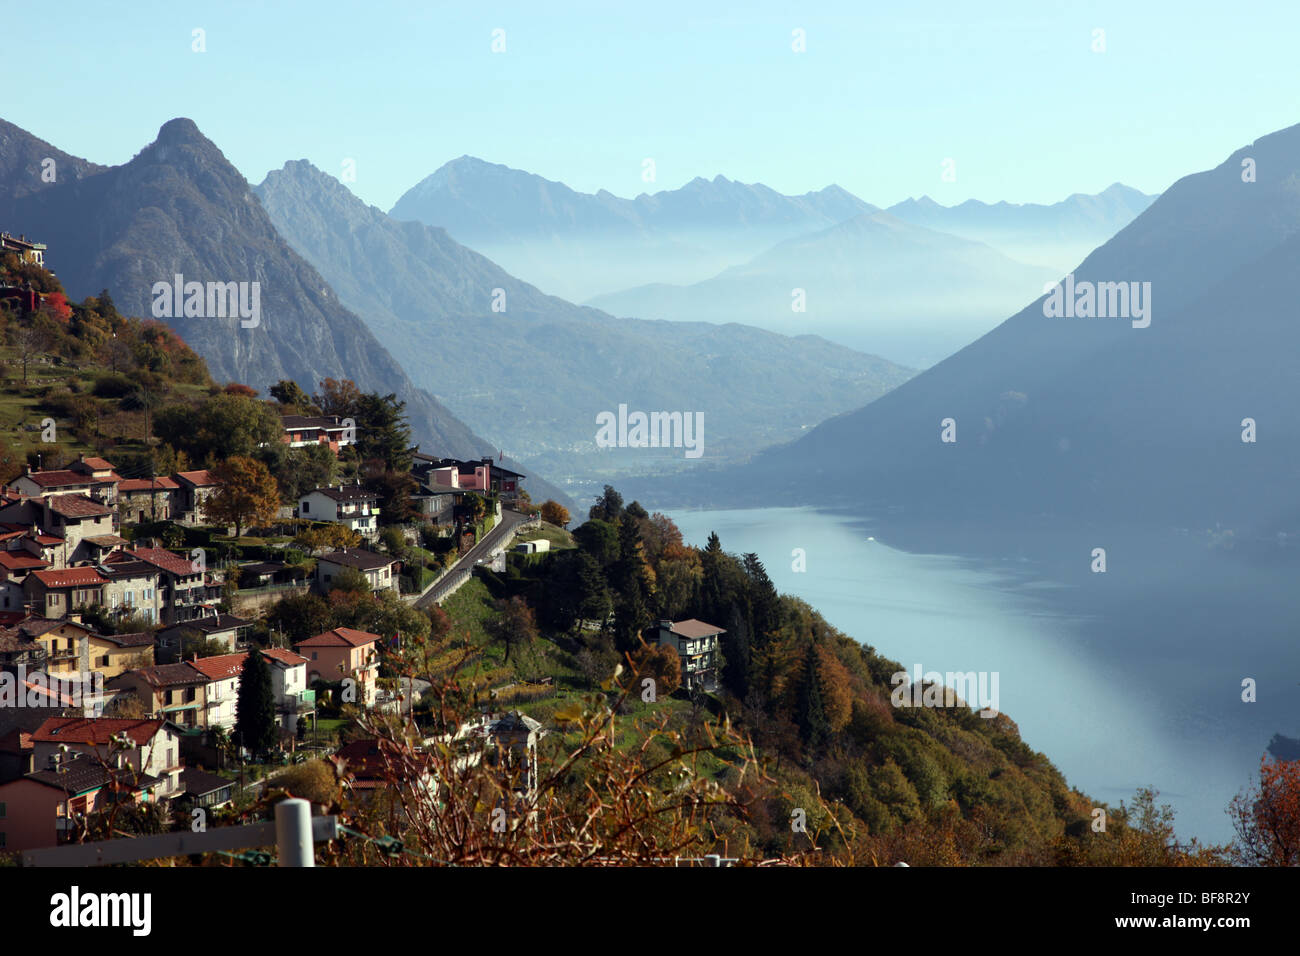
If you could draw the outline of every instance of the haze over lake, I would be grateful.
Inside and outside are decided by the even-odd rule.
[[[1104,535],[1111,563],[1105,575],[1089,571],[1089,549],[1072,540],[1052,542],[1036,556],[993,560],[910,553],[871,539],[879,531],[872,521],[801,508],[673,512],[688,543],[703,546],[713,530],[729,553],[758,552],[778,590],[804,598],[837,627],[911,670],[999,672],[1000,709],[1015,720],[1027,745],[1050,756],[1071,785],[1114,807],[1145,785],[1160,790],[1159,801],[1175,806],[1178,836],[1225,843],[1232,835],[1225,807],[1241,788],[1257,777],[1258,761],[1275,732],[1295,736],[1300,729],[1300,648],[1291,628],[1300,604],[1281,584],[1295,572],[1279,561],[1268,568],[1207,547],[1202,537],[1189,534],[1155,541]],[[1257,680],[1258,702],[1241,702],[1241,679]],[[805,551],[806,572],[792,570],[796,547]]]

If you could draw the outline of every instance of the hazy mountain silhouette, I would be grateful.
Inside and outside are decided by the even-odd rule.
[[[1300,471],[1300,379],[1293,370],[1300,339],[1294,303],[1300,283],[1300,132],[1300,125],[1263,137],[1214,168],[1179,180],[1134,221],[1077,267],[1074,280],[1151,282],[1151,326],[1135,329],[1129,319],[1046,318],[1042,297],[960,352],[863,408],[826,422],[798,441],[765,452],[744,469],[712,475],[684,498],[717,501],[713,488],[727,487],[737,500],[839,503],[950,522],[1100,522],[1221,527],[1268,536],[1295,529],[1300,517],[1293,488]],[[941,421],[956,421],[957,442],[941,443]],[[1258,423],[1257,443],[1241,441],[1246,417]],[[1257,163],[1258,182],[1242,182],[1242,162]]]
[[[445,228],[453,238],[488,256],[510,272],[554,294],[575,300],[653,281],[686,282],[702,279],[783,239],[824,228],[875,208],[835,185],[799,196],[786,196],[760,184],[743,184],[718,176],[711,180],[697,178],[680,188],[624,199],[604,190],[589,195],[537,175],[465,156],[446,164],[406,192],[389,212],[393,217]]]
[[[864,213],[827,229],[781,242],[743,265],[731,267],[707,281],[684,287],[658,283],[592,299],[590,304],[617,314],[724,322],[746,322],[788,334],[806,331],[910,365],[925,366],[935,363],[989,330],[999,320],[1059,276],[1048,270],[1015,262],[985,245],[905,223],[884,212]],[[803,290],[805,311],[794,310],[794,289]]]
[[[970,200],[951,207],[942,206],[927,196],[902,202],[888,208],[889,213],[907,222],[988,244],[1014,259],[1063,271],[1067,270],[1114,235],[1148,207],[1157,198],[1116,182],[1100,193],[1093,195],[1076,193],[1059,202],[1049,205],[1000,202],[991,204]]]
[[[406,402],[414,438],[430,451],[466,457],[496,454],[497,448],[477,436],[431,395],[414,387],[403,371],[360,319],[341,305],[325,280],[282,239],[242,176],[189,119],[173,119],[161,127],[157,139],[123,166],[100,168],[64,155],[63,163],[88,173],[33,192],[25,189],[29,161],[6,162],[2,195],[18,197],[5,204],[4,221],[11,232],[20,229],[48,244],[47,259],[74,298],[108,289],[123,312],[151,317],[154,284],[183,274],[186,281],[260,282],[260,325],[243,329],[238,318],[164,318],[206,360],[215,379],[240,381],[264,390],[281,378],[293,379],[310,392],[326,377],[350,377],[364,389],[395,393]],[[21,156],[35,156],[48,146],[8,126],[5,133],[19,144]],[[534,491],[545,486],[538,477]]]
[[[619,319],[545,294],[455,241],[444,230],[391,217],[357,199],[343,184],[302,160],[271,173],[255,191],[281,233],[330,280],[344,302],[361,314],[418,383],[435,391],[477,430],[557,476],[670,471],[686,465],[681,451],[595,448],[596,415],[624,403],[634,410],[700,411],[706,415],[705,454],[709,461],[742,459],[761,447],[874,397],[908,378],[910,371],[808,335],[793,339],[745,326]],[[504,311],[492,311],[498,289]]]

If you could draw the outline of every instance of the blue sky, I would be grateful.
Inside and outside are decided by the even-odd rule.
[[[129,160],[173,116],[190,116],[254,184],[289,159],[305,158],[337,176],[348,158],[356,162],[355,193],[383,209],[443,162],[467,153],[564,181],[576,189],[630,196],[720,174],[793,194],[835,183],[881,206],[925,193],[946,204],[969,199],[1047,202],[1121,181],[1151,193],[1273,130],[1300,122],[1294,42],[1300,34],[1300,5],[1289,1],[1236,8],[1188,2],[992,2],[976,4],[786,3],[462,3],[392,0],[286,2],[155,0],[75,0],[64,4],[5,5],[7,73],[31,82],[4,84],[0,116],[77,155],[112,165]],[[641,181],[644,158],[656,160],[656,182]],[[505,30],[505,53],[492,53],[492,30]],[[206,31],[206,53],[192,52],[195,28]],[[792,51],[793,30],[805,30],[807,52]],[[940,178],[947,158],[955,160],[956,182]],[[1105,52],[1093,52],[1095,29],[1105,30]]]

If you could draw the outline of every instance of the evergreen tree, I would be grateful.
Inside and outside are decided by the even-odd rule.
[[[767,643],[770,637],[780,626],[780,607],[779,596],[769,577],[763,564],[755,553],[749,553],[744,556],[744,568],[748,581],[749,600],[751,611],[752,641],[757,647]]]
[[[606,485],[602,495],[596,498],[596,502],[589,511],[589,519],[597,519],[612,523],[618,522],[623,512],[623,498],[611,485]]]
[[[809,643],[805,657],[804,674],[798,697],[796,716],[801,736],[810,752],[819,751],[830,740],[831,726],[825,704],[825,695],[820,673],[816,643]]]
[[[702,575],[701,594],[701,614],[708,623],[716,623],[722,616],[725,609],[723,573],[726,556],[722,550],[717,532],[711,532],[701,556]]]
[[[235,729],[238,740],[243,747],[255,754],[270,751],[277,741],[275,705],[270,668],[257,647],[252,647],[247,654],[240,677],[237,700]]]
[[[576,618],[578,623],[586,621],[599,621],[603,628],[612,608],[612,600],[606,580],[597,561],[589,554],[583,552],[579,554],[576,572],[577,599]]]
[[[610,585],[617,597],[615,616],[615,646],[621,651],[629,651],[638,646],[642,630],[652,621],[652,603],[651,584],[647,572],[643,546],[640,539],[638,522],[633,515],[623,512],[618,525],[618,559],[610,569]]]
[[[734,602],[727,620],[726,629],[720,640],[722,657],[724,662],[722,670],[722,684],[733,694],[743,701],[749,692],[751,665],[751,642],[750,627],[743,609]]]

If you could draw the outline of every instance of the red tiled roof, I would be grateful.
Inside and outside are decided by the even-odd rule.
[[[144,682],[153,688],[202,684],[208,682],[209,678],[186,661],[177,663],[147,666],[124,672],[108,682],[109,687],[124,686],[133,678]]]
[[[162,548],[138,548],[133,551],[121,552],[122,554],[136,557],[173,574],[184,576],[194,575],[200,572],[194,568],[193,563],[188,559]]]
[[[212,474],[209,470],[196,470],[194,471],[175,473],[175,477],[183,480],[195,486],[213,486],[221,484]]]
[[[34,471],[19,478],[25,477],[42,488],[81,484],[91,484],[95,482],[90,476],[67,470],[52,470],[48,471]]]
[[[262,650],[263,656],[270,660],[284,664],[287,666],[294,666],[307,663],[307,659],[289,650],[281,648],[270,648]]]
[[[94,470],[112,470],[114,466],[105,459],[97,457],[83,458],[80,462]]]
[[[50,496],[48,500],[48,506],[50,510],[67,517],[95,517],[111,515],[111,509],[85,496],[67,494]]]
[[[77,587],[100,585],[108,583],[108,579],[104,577],[93,567],[80,567],[59,570],[33,571],[32,574],[48,588]]]
[[[168,477],[159,477],[154,479],[126,479],[119,483],[119,492],[153,491],[166,491],[179,489],[179,483]]]
[[[207,677],[212,680],[219,680],[238,676],[242,671],[247,656],[247,652],[236,653],[196,659],[188,662]]]
[[[99,718],[53,717],[42,723],[32,735],[33,742],[93,744],[103,744],[119,733],[125,733],[138,744],[144,744],[153,738],[166,722],[161,719]]]
[[[21,551],[5,551],[0,553],[0,566],[8,570],[28,570],[50,567],[48,562]]]
[[[339,627],[329,631],[316,635],[298,643],[295,647],[345,646],[360,647],[382,640],[379,635],[344,627]]]

